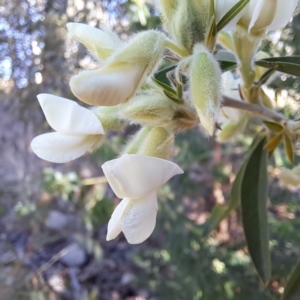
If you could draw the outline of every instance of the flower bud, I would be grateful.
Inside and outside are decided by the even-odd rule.
[[[196,108],[202,125],[211,136],[214,131],[217,118],[220,110],[221,98],[221,71],[217,62],[211,54],[201,45],[197,45],[195,50],[190,68],[190,88],[192,100]]]
[[[114,129],[120,125],[121,123],[121,119],[119,111],[120,111],[120,107],[119,106],[115,106],[111,107],[101,106],[103,107],[95,107],[92,111],[101,122],[102,125],[105,131],[106,132],[110,130]]]
[[[122,153],[125,154],[137,154],[139,151],[140,147],[147,136],[152,129],[153,128],[147,127],[142,127],[138,132],[134,134],[132,138],[129,139],[125,148]]]
[[[174,16],[172,24],[172,32],[169,32],[171,36],[175,39],[180,46],[184,48],[191,54],[193,50],[193,46],[197,43],[204,42],[206,33],[209,25],[210,15],[210,0],[204,0],[200,1],[194,0],[188,1],[179,1],[177,10]]]
[[[70,85],[72,92],[81,100],[87,104],[101,106],[112,106],[126,102],[133,97],[147,76],[151,74],[160,60],[164,50],[164,36],[160,33],[153,30],[149,30],[138,34],[118,51],[113,54],[102,68],[95,70],[82,72],[71,78]]]
[[[105,60],[112,55],[113,52],[120,46],[121,46],[121,42],[117,35],[108,29],[103,27],[100,29],[87,25],[78,23],[68,23],[67,26],[68,31],[80,42],[97,58],[104,61]]]
[[[140,154],[148,156],[152,156],[164,159],[168,159],[170,155],[170,151],[174,141],[174,135],[172,134],[164,128],[162,127],[156,127],[151,130],[144,140],[139,150],[138,154]]]
[[[161,17],[162,22],[165,27],[168,28],[168,27],[172,21],[174,15],[178,5],[178,0],[156,0],[156,5]]]
[[[122,116],[123,118],[128,119],[140,124],[144,124],[148,126],[155,126],[171,121],[174,112],[171,105],[170,101],[163,96],[157,93],[152,95],[141,95],[137,96],[130,101],[121,108]]]

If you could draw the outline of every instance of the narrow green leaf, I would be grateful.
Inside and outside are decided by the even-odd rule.
[[[167,73],[174,70],[175,69],[177,65],[175,64],[173,64],[169,66],[161,69],[157,71],[154,75],[155,79],[159,80],[159,81],[164,83],[168,85],[169,85],[169,80],[167,78]]]
[[[165,91],[172,95],[176,96],[177,94],[178,93],[174,90],[168,85],[160,81],[153,77],[152,78],[153,82],[160,87]]]
[[[217,26],[217,32],[221,31],[241,10],[251,1],[249,0],[241,0],[231,8],[218,23]]]
[[[286,57],[275,57],[263,59],[255,62],[256,65],[267,68],[271,69],[276,67],[276,71],[282,72],[291,75],[300,77],[300,56],[290,56]]]
[[[205,44],[208,49],[214,49],[214,48],[216,41],[217,33],[217,29],[216,24],[215,17],[214,14],[211,18],[210,24],[205,39]]]
[[[283,130],[283,126],[281,124],[273,122],[267,121],[262,122],[266,125],[269,130],[276,132],[281,132]]]
[[[259,136],[254,139],[252,144],[246,157],[244,163],[241,167],[232,185],[231,193],[230,197],[230,201],[227,205],[223,205],[217,204],[213,209],[209,219],[205,222],[204,227],[204,236],[208,236],[219,224],[222,220],[229,216],[232,210],[237,209],[241,202],[241,187],[243,179],[245,169],[248,163],[249,158],[256,147],[263,137],[259,135]]]
[[[164,90],[165,97],[166,95],[169,99],[178,104],[183,104],[184,102],[184,100],[180,99],[179,100],[177,96],[167,92],[167,91]]]
[[[265,147],[265,149],[266,149],[270,152],[274,152],[274,151],[278,146],[282,140],[283,136],[283,134],[284,133],[280,132],[278,133],[269,140]]]
[[[292,142],[290,138],[287,134],[284,134],[284,139],[285,151],[291,164],[294,164],[294,153],[293,146]]]
[[[281,300],[296,300],[300,299],[300,260],[290,275],[286,284],[283,295],[282,294]]]
[[[203,232],[204,237],[205,237],[209,236],[212,231],[218,226],[220,222],[228,216],[230,212],[227,206],[219,204],[216,204],[213,209],[209,218],[204,224],[203,226],[204,228],[204,234]]]
[[[259,142],[249,158],[248,164],[245,168],[243,180],[241,188],[241,202],[243,222],[243,226],[248,247],[249,253],[260,278],[265,285],[267,285],[271,277],[271,265],[269,245],[269,234],[267,216],[267,209],[266,205],[267,201],[268,181],[268,174],[267,170],[268,162],[268,153],[265,149],[266,137]]]
[[[258,86],[261,86],[265,84],[269,79],[273,73],[277,70],[277,65],[275,66],[264,73],[259,80],[255,83],[257,87]]]
[[[215,57],[216,59],[219,63],[222,73],[236,68],[237,66],[237,61],[235,56],[232,52],[225,50],[220,50],[216,53]]]
[[[237,65],[237,63],[236,62],[228,61],[219,61],[219,65],[221,69],[222,73],[224,73],[224,72],[236,69]]]

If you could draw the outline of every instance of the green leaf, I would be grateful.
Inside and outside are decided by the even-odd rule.
[[[255,62],[256,65],[267,68],[271,69],[276,67],[276,71],[282,72],[291,75],[300,77],[300,56],[290,56],[286,57],[275,57],[263,59]]]
[[[176,64],[172,64],[174,65],[171,65],[162,69],[158,70],[159,71],[154,74],[155,79],[159,81],[168,85],[170,84],[168,79],[167,77],[167,73],[174,70],[175,69],[177,65]]]
[[[209,236],[212,231],[218,226],[220,222],[228,216],[230,212],[227,206],[219,204],[216,204],[213,209],[209,218],[203,225],[204,231],[203,235],[205,237]]]
[[[284,134],[284,139],[285,151],[291,164],[294,164],[294,153],[293,146],[292,142],[290,138],[287,134]]]
[[[244,163],[237,174],[236,178],[232,185],[230,200],[229,205],[224,205],[216,204],[212,211],[210,218],[205,222],[204,227],[204,236],[208,236],[219,224],[222,220],[229,216],[230,212],[235,209],[240,205],[241,201],[241,186],[243,181],[244,171],[248,163],[248,161],[252,153],[262,139],[262,136],[259,136],[254,139],[247,155],[245,159]]]
[[[167,97],[174,102],[178,104],[183,104],[184,102],[184,100],[180,99],[178,99],[177,95],[174,95],[164,90],[164,93],[166,97]]]
[[[263,121],[263,122],[267,127],[270,130],[276,132],[281,132],[283,130],[283,126],[281,124],[269,121]]]
[[[177,92],[174,90],[168,85],[160,81],[153,77],[152,78],[153,82],[160,87],[166,92],[169,94],[174,95],[172,96],[177,96]]]
[[[235,69],[237,66],[238,65],[234,62],[228,61],[219,61],[219,63],[222,73]]]
[[[284,292],[281,298],[281,300],[298,300],[300,297],[300,260],[290,275],[287,282],[285,286]]]
[[[268,174],[267,170],[268,162],[268,152],[265,150],[266,138],[263,138],[257,145],[251,154],[247,165],[245,168],[243,180],[241,188],[241,202],[243,222],[243,226],[248,247],[249,253],[260,278],[266,286],[270,280],[271,274],[271,265],[269,245],[269,233],[267,217],[267,209],[266,205],[267,201],[268,181]]]
[[[278,133],[269,140],[265,147],[269,152],[273,153],[278,146],[282,140],[283,136],[283,134],[284,133],[280,132]]]
[[[217,32],[218,32],[224,28],[240,11],[251,1],[249,0],[241,0],[230,9],[218,23],[217,26]]]
[[[269,79],[273,73],[277,70],[277,65],[272,68],[271,68],[263,74],[259,80],[255,83],[256,85],[257,86],[261,86],[265,84]]]
[[[237,66],[237,61],[235,55],[229,51],[223,50],[219,50],[215,56],[216,59],[219,63],[222,73],[236,68]]]

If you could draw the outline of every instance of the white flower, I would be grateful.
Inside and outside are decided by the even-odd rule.
[[[164,36],[158,32],[153,30],[137,34],[134,38],[124,45],[107,60],[102,68],[95,70],[82,72],[71,78],[70,85],[72,92],[82,101],[91,105],[104,106],[112,106],[126,102],[133,97],[147,76],[151,74],[160,60],[162,56],[164,48]]]
[[[128,242],[132,244],[142,243],[150,236],[154,229],[156,221],[157,207],[157,190],[172,177],[183,172],[179,166],[172,162],[158,158],[135,154],[125,154],[119,158],[105,163],[102,167],[105,175],[111,187],[117,196],[123,199],[116,208],[110,219],[108,226],[107,240],[111,240],[118,236],[122,230]]]
[[[103,61],[110,57],[115,50],[121,46],[121,42],[117,35],[109,29],[102,27],[100,29],[87,25],[79,23],[68,23],[67,26],[68,31],[80,42],[97,58]]]
[[[250,32],[252,28],[255,29],[277,30],[285,26],[289,21],[293,15],[299,0],[250,0],[250,3],[244,8],[242,16],[239,22],[242,26],[245,26],[248,30]]]
[[[239,0],[215,0],[215,8],[216,22],[218,23],[225,15],[231,8],[239,2]],[[232,30],[240,18],[242,14],[242,12],[240,12],[229,24],[225,26],[224,30]]]
[[[43,134],[34,138],[31,143],[31,147],[34,153],[39,157],[50,162],[61,163],[67,162],[75,159],[81,156],[87,151],[96,146],[100,141],[104,132],[101,122],[99,120],[92,111],[80,106],[75,102],[67,99],[48,94],[40,94],[38,97],[39,102],[49,124],[56,132]]]
[[[292,169],[282,169],[281,173],[278,176],[279,180],[285,185],[287,185],[295,187],[299,187],[300,185],[300,164]]]

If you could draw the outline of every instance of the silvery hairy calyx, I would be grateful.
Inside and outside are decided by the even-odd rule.
[[[142,31],[123,40],[111,29],[103,27],[97,28],[78,23],[67,23],[67,28],[72,36],[84,45],[98,63],[98,69],[84,70],[72,77],[69,84],[73,95],[90,107],[86,108],[63,97],[46,94],[37,95],[39,102],[49,124],[55,132],[47,133],[34,138],[31,144],[33,152],[42,159],[57,163],[69,162],[100,147],[108,132],[122,130],[127,124],[136,124],[139,128],[120,151],[119,157],[105,163],[102,168],[112,190],[121,201],[111,216],[107,231],[107,240],[115,239],[122,231],[129,243],[135,244],[144,242],[154,231],[158,206],[159,188],[173,177],[184,172],[174,161],[174,141],[177,134],[187,130],[199,128],[208,139],[216,137],[218,142],[234,142],[240,134],[250,134],[253,139],[233,186],[237,191],[238,199],[231,199],[229,204],[224,206],[213,229],[232,210],[242,206],[243,224],[250,255],[261,279],[266,283],[270,280],[270,259],[266,203],[267,197],[268,161],[278,147],[284,146],[287,159],[293,164],[295,153],[295,140],[300,132],[300,120],[288,119],[277,111],[276,103],[269,92],[268,83],[274,79],[278,71],[296,75],[296,65],[291,69],[283,68],[282,58],[273,58],[267,53],[260,51],[260,44],[270,31],[279,30],[291,21],[298,1],[266,0],[193,0],[189,1],[173,0],[156,0],[155,4],[162,23],[162,29]],[[284,185],[300,186],[299,167],[294,166],[292,170],[283,170],[279,178]],[[248,212],[255,218],[255,237],[247,223]],[[263,255],[265,259],[262,266],[258,257]],[[258,243],[257,247],[250,243]],[[254,163],[257,167],[251,168]]]

